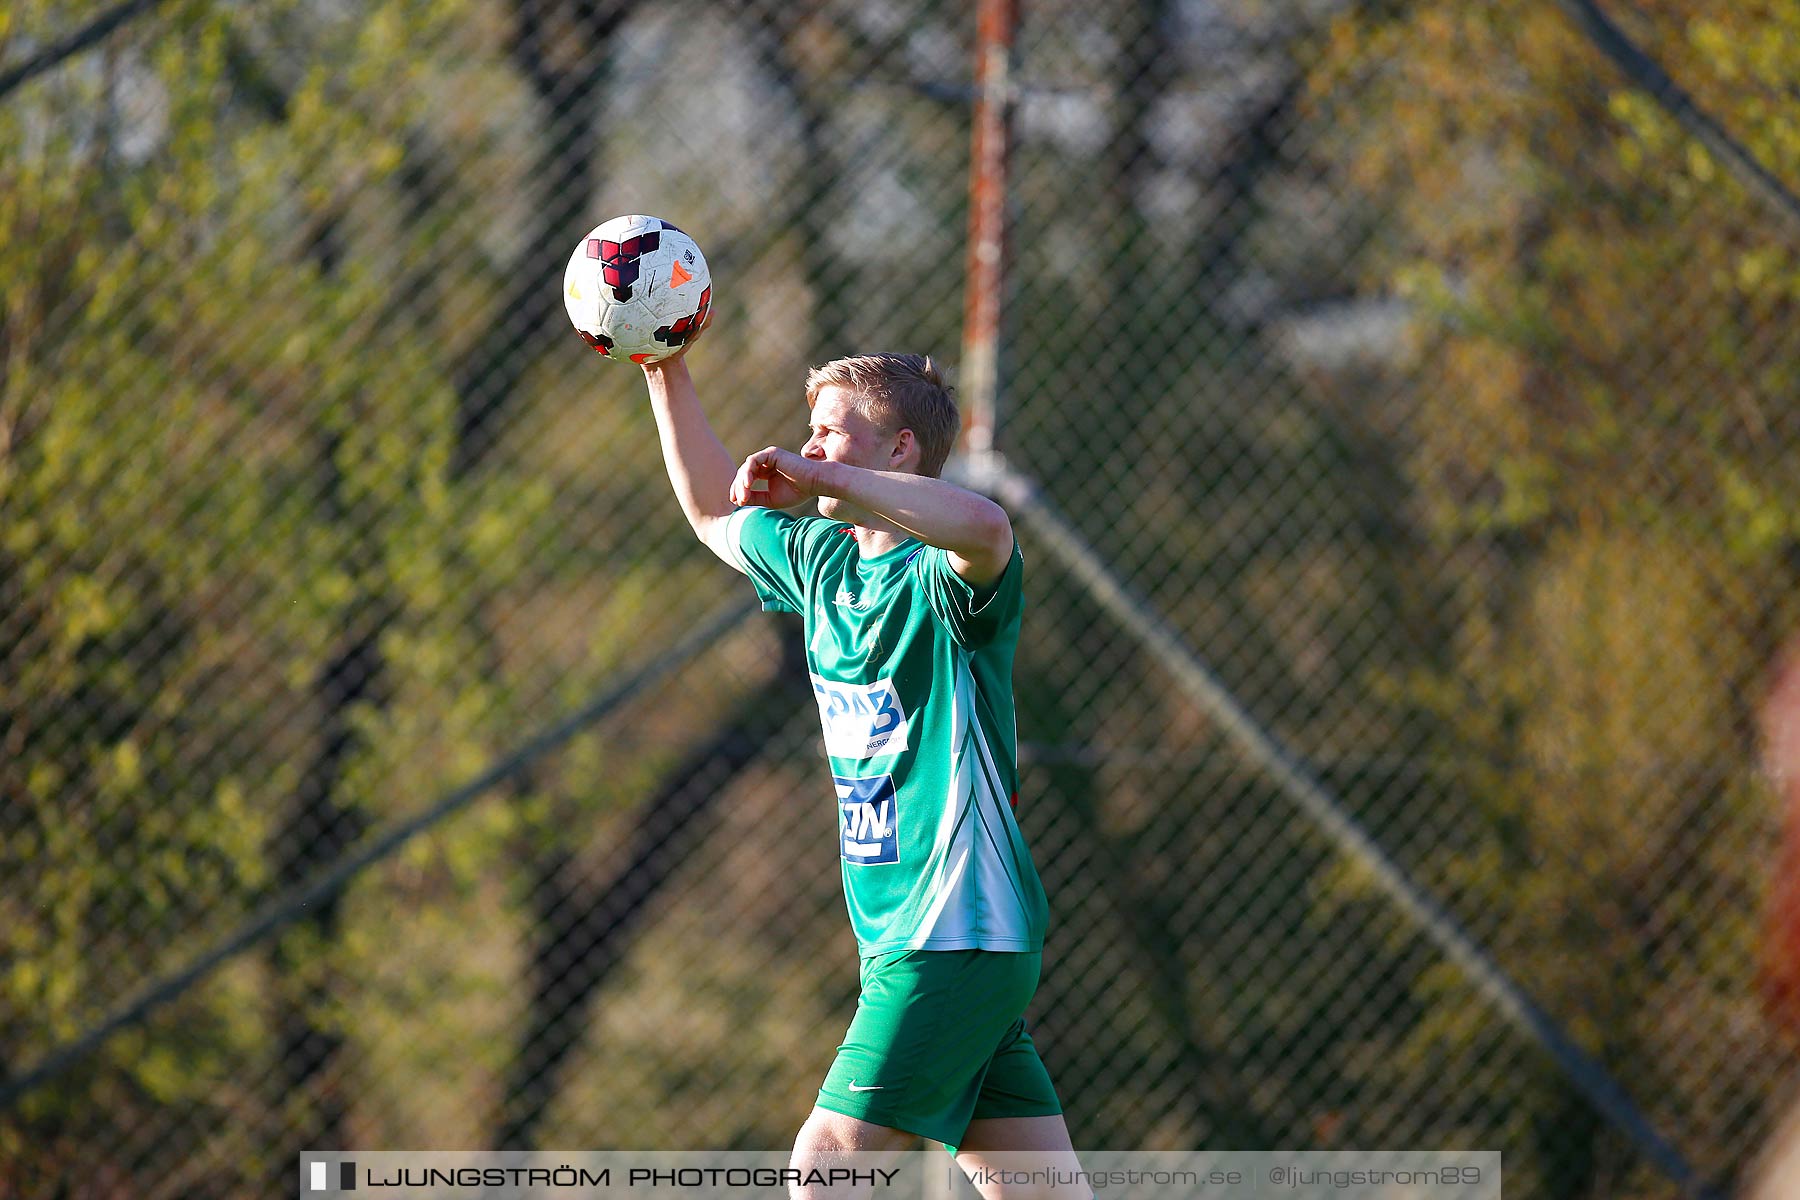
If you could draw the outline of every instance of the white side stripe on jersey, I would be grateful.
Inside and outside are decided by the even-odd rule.
[[[1022,917],[1029,905],[1017,876],[1010,804],[1002,796],[1000,777],[992,750],[978,724],[970,728],[985,770],[981,773],[986,786],[978,791],[976,798],[977,814],[984,834],[989,840],[993,853],[992,865],[997,868],[1017,903],[1017,911]],[[1000,894],[996,887],[992,894]]]
[[[946,747],[952,767],[948,777],[932,860],[936,865],[924,892],[930,899],[918,927],[919,934],[928,937],[934,933],[967,865],[969,846],[966,827],[957,823],[965,798],[973,786],[970,762],[962,750],[966,743],[972,708],[971,681],[961,670],[960,658],[952,690],[951,745]]]
[[[969,652],[958,648],[955,656],[950,755],[953,763],[935,855],[938,865],[926,893],[930,896],[928,911],[919,928],[928,935],[935,932],[956,891],[971,888],[987,901],[982,916],[957,908],[953,921],[971,927],[979,918],[984,935],[1023,939],[1032,918],[1016,870],[1010,809],[1002,795],[1003,776],[974,711],[974,685]],[[1009,913],[1007,897],[1014,902]]]

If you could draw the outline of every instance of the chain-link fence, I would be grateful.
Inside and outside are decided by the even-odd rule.
[[[557,290],[569,246],[608,214],[666,215],[706,248],[716,282],[715,324],[692,360],[710,415],[733,451],[801,440],[806,365],[879,348],[955,357],[961,332],[974,17],[946,0],[381,0],[128,4],[117,27],[0,96],[0,1060],[14,1083],[0,1118],[0,1193],[100,1197],[281,1195],[302,1147],[786,1147],[807,1111],[857,992],[814,706],[791,626],[737,613],[748,587],[693,542],[667,488],[638,372],[598,361],[566,325]],[[1790,227],[1623,77],[1557,3],[1057,0],[1021,11],[999,449],[1036,495],[1017,512],[1030,598],[1017,674],[1025,826],[1054,914],[1033,1026],[1080,1147],[1500,1148],[1513,1195],[1674,1196],[1680,1168],[1729,1186],[1768,1130],[1795,1053],[1759,1001],[1760,919],[1781,813],[1758,764],[1757,698],[1800,613],[1800,268]],[[1652,0],[1617,15],[1775,178],[1800,182],[1800,17],[1791,6]],[[40,54],[95,14],[27,0],[0,16],[0,63]]]

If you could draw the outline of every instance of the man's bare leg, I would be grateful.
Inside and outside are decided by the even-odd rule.
[[[815,1107],[797,1135],[790,1165],[803,1171],[814,1169],[827,1172],[833,1165],[866,1170],[880,1161],[875,1156],[883,1152],[903,1152],[917,1148],[920,1138],[907,1132]],[[865,1184],[854,1188],[828,1187],[815,1184],[789,1187],[792,1200],[858,1200],[873,1190]]]
[[[978,1172],[1002,1169],[1010,1172],[1051,1170],[1064,1181],[1081,1169],[1062,1115],[979,1119],[970,1122],[955,1159],[985,1200],[1089,1200],[1093,1193],[1084,1186],[1066,1182],[1053,1187],[1046,1183],[1003,1183],[990,1179],[984,1180]]]

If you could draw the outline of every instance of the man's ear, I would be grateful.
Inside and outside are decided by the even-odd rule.
[[[903,428],[894,435],[890,456],[889,469],[895,471],[905,471],[915,473],[920,459],[920,452],[916,436],[910,428]]]

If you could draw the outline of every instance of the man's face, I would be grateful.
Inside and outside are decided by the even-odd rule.
[[[867,469],[886,471],[907,469],[905,453],[900,436],[887,431],[855,408],[848,390],[828,384],[817,393],[810,417],[810,434],[801,452],[803,457],[846,464]],[[842,520],[855,520],[855,511],[836,498],[822,497],[818,505],[822,515]]]

